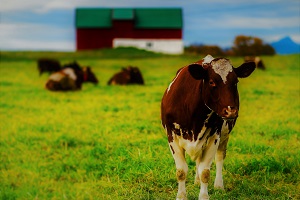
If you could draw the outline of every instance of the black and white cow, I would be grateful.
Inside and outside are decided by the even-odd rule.
[[[207,55],[204,59],[179,69],[173,81],[169,85],[163,96],[161,106],[161,114],[162,124],[167,134],[170,149],[176,165],[176,174],[178,182],[178,188],[177,199],[186,199],[186,191],[185,184],[188,171],[188,166],[185,159],[185,151],[196,163],[196,172],[195,183],[201,184],[199,199],[209,199],[208,192],[208,182],[210,178],[210,169],[214,156],[216,163],[216,176],[214,184],[216,188],[224,188],[223,183],[222,172],[223,162],[226,155],[226,149],[230,133],[234,126],[238,116],[239,104],[239,97],[237,88],[238,78],[248,77],[255,70],[255,62],[244,63],[239,68],[234,68],[228,59],[222,58],[217,58]]]

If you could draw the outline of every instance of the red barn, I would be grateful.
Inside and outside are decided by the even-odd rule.
[[[131,46],[152,51],[173,54],[179,54],[183,52],[182,28],[183,26],[182,13],[182,9],[178,8],[113,8],[78,8],[76,11],[76,40],[77,50],[86,50],[117,47],[124,46]]]

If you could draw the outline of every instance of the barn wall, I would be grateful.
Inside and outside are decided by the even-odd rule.
[[[132,38],[143,39],[141,38],[158,39],[181,39],[182,37],[182,30],[180,29],[134,29],[134,37]],[[117,37],[115,38],[119,38],[121,37]]]
[[[85,28],[80,28],[82,29],[77,29],[76,34],[76,38],[77,50],[88,50],[93,49],[108,48],[112,48],[113,32],[113,30],[111,29],[94,29],[96,28],[91,29]]]
[[[175,53],[179,52],[183,52],[182,37],[182,29],[135,29],[132,21],[122,21],[114,20],[113,23],[113,27],[105,29],[103,28],[78,28],[76,32],[76,40],[77,50],[101,49],[102,48],[110,48],[114,47],[113,42],[114,38],[117,42],[116,45],[122,44],[117,40],[122,38],[122,41],[127,41],[124,43],[133,43],[140,48],[151,50],[159,52],[170,52],[167,47],[162,47],[166,45],[171,45],[175,49],[171,51]],[[152,48],[145,46],[151,43],[155,44]],[[136,41],[132,42],[130,38],[139,39]],[[176,43],[170,41],[181,41],[181,43],[175,42]],[[178,49],[180,45],[181,50]],[[157,42],[153,42],[155,39]],[[162,41],[168,41],[167,43]]]
[[[115,38],[113,41],[113,47],[134,47],[138,48],[161,53],[174,54],[179,54],[183,53],[183,41],[180,39],[133,39]]]
[[[118,37],[121,38],[133,38],[134,36],[134,21],[132,20],[113,20],[113,28],[112,26],[114,38]]]

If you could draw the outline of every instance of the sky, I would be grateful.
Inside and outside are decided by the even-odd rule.
[[[76,38],[75,21],[75,8],[92,7],[125,8],[132,8],[149,7],[153,8],[160,7],[182,8],[184,25],[183,30],[183,40],[185,45],[196,44],[217,45],[223,48],[232,47],[235,36],[240,35],[254,36],[261,38],[264,42],[269,43],[277,41],[282,38],[287,36],[291,37],[294,42],[300,43],[300,0],[188,0],[0,0],[0,50],[42,50],[65,51],[75,51],[76,47],[75,38]]]

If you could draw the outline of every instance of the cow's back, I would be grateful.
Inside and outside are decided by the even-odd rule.
[[[125,71],[122,71],[117,73],[108,81],[108,85],[125,85],[129,83],[130,79],[130,75],[129,73]]]

